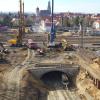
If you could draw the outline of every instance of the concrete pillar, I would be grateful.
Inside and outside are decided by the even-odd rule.
[[[100,81],[98,81],[98,89],[100,89]]]
[[[93,78],[91,74],[89,74],[90,79],[93,80],[93,84],[99,89],[100,89],[100,81],[97,79]]]
[[[90,74],[92,81],[93,79],[93,78]]]
[[[72,77],[68,80],[70,80],[70,83],[69,83],[72,89],[73,88],[77,88],[76,81],[76,77]]]
[[[90,79],[91,79],[91,75],[88,73]]]
[[[96,78],[96,85],[97,87],[98,80]]]
[[[97,82],[97,79],[94,79],[94,83],[96,86]]]
[[[98,89],[98,82],[100,81],[96,80],[96,85]]]
[[[93,80],[93,77],[90,75],[91,80]]]
[[[95,78],[93,78],[93,83],[95,86]]]

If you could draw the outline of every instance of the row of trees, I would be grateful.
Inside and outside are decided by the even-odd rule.
[[[9,15],[4,15],[2,20],[0,20],[0,25],[12,27],[15,26],[13,27],[18,26],[19,26],[19,22],[18,17],[16,17],[16,21],[14,22],[12,22],[12,19],[15,17],[12,17],[12,16],[8,14]],[[25,25],[28,26],[34,24],[34,20],[30,17],[27,17],[25,20]]]
[[[0,20],[0,25],[8,26],[12,26],[11,20],[13,19],[8,15],[5,15],[3,19],[4,20]]]
[[[90,17],[82,16],[81,17],[79,16],[75,17],[69,18],[68,17],[64,17],[63,19],[63,16],[61,22],[63,26],[70,27],[78,27],[80,22],[83,26],[87,27],[91,27],[93,22],[93,21]]]
[[[77,16],[75,17],[62,17],[61,22],[62,25],[66,27],[79,27],[79,23],[80,23],[84,26],[87,27],[91,27],[93,22],[93,20],[89,17],[91,16]],[[13,25],[15,24],[11,22],[13,21],[11,21],[13,17],[12,16],[11,14],[7,14],[9,15],[4,15],[4,19],[2,20],[0,20],[0,24],[3,25],[10,26],[10,27],[14,26],[18,26],[19,22],[17,22],[17,25]],[[27,16],[25,20],[25,25],[31,25],[35,23],[35,19],[31,18],[33,17]]]

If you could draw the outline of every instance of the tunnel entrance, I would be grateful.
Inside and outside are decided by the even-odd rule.
[[[70,89],[71,86],[72,88],[72,83],[73,85],[71,77],[69,77],[66,73],[59,71],[52,71],[47,73],[45,73],[44,76],[43,74],[41,78],[40,78],[44,83],[45,84],[51,88],[52,89],[59,89],[66,88]],[[63,78],[63,76],[64,76],[64,77]]]

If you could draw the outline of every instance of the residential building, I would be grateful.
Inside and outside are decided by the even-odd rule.
[[[93,22],[93,28],[99,30],[100,28],[100,20],[97,20]]]

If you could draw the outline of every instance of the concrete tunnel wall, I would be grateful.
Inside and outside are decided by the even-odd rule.
[[[48,73],[53,72],[58,72],[65,73],[70,81],[72,82],[75,87],[76,85],[76,79],[79,72],[79,67],[75,68],[74,67],[72,68],[44,68],[36,69],[32,69],[30,70],[37,78],[42,79],[40,78]]]
[[[74,77],[78,75],[79,71],[79,70],[78,66],[77,68],[46,68],[32,69],[30,70],[36,77],[40,79],[43,75],[49,72],[56,71],[62,72],[66,74],[66,75],[70,77]]]
[[[77,88],[76,82],[77,74],[73,76],[71,76],[67,74],[62,71],[51,71],[49,72],[48,72],[42,75],[40,79],[40,80],[44,81],[46,78],[48,81],[49,76],[50,78],[50,80],[55,80],[56,83],[56,79],[62,82],[62,76],[63,74],[66,75],[67,79],[68,79],[69,85],[67,86],[75,88],[76,86]],[[50,75],[50,74],[51,74],[52,75]],[[53,75],[54,75],[54,76],[53,77]],[[56,77],[55,78],[55,76],[56,76]]]

